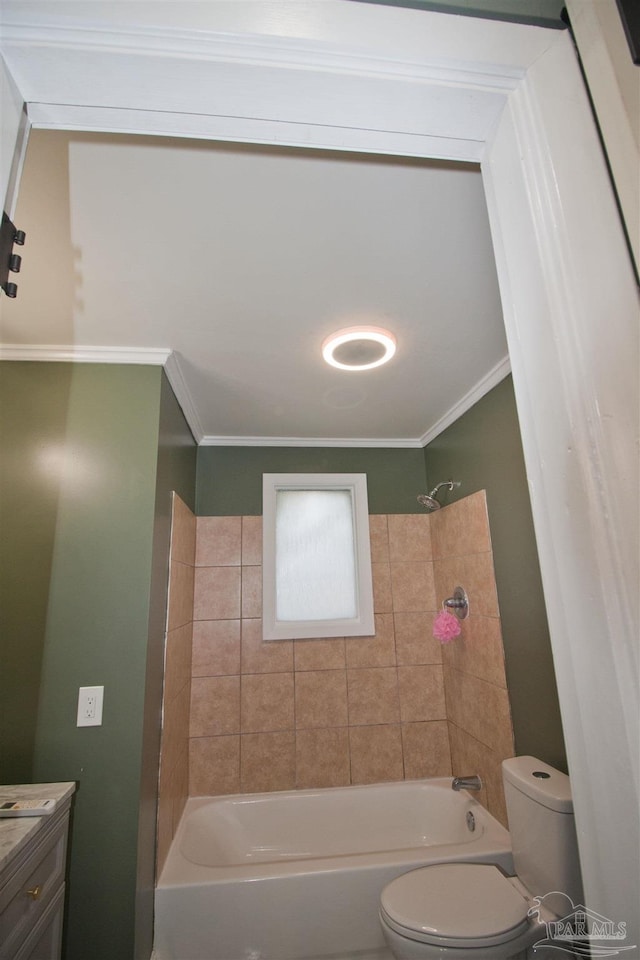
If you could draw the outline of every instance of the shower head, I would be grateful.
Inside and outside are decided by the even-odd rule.
[[[449,480],[437,484],[435,488],[428,494],[421,494],[417,496],[417,501],[422,505],[432,512],[440,509],[442,506],[436,498],[438,492],[441,487],[446,486],[450,491],[460,486],[461,482]]]
[[[417,496],[417,501],[422,505],[426,507],[430,511],[435,511],[440,509],[441,505],[435,498],[430,495],[425,494],[421,494]]]

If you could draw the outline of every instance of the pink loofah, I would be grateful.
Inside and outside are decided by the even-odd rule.
[[[447,643],[460,635],[461,631],[460,623],[454,615],[443,609],[435,618],[433,628],[433,636],[442,643]]]

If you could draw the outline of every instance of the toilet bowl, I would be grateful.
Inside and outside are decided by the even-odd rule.
[[[495,864],[458,862],[438,864],[418,869],[398,877],[385,887],[381,894],[379,915],[382,932],[391,953],[398,960],[520,960],[536,942],[546,940],[546,922],[562,917],[549,910],[562,910],[581,903],[582,890],[569,777],[533,757],[519,757],[506,760],[501,764],[516,876],[506,877]],[[534,956],[542,958],[542,953],[537,949]]]
[[[431,960],[435,958],[450,960],[512,960],[545,935],[545,928],[527,914],[532,903],[518,878],[506,877],[496,865],[475,863],[450,863],[421,868],[400,876],[384,889],[380,903],[380,919],[383,935],[392,954],[399,960]]]

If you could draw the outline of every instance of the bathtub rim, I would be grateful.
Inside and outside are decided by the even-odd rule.
[[[336,854],[329,856],[261,861],[219,866],[199,865],[188,859],[182,852],[182,837],[188,816],[204,806],[224,801],[247,801],[283,797],[319,796],[346,791],[367,791],[387,788],[390,792],[417,785],[451,790],[452,777],[440,777],[321,788],[189,797],[184,808],[163,868],[156,882],[157,888],[262,880],[311,875],[320,871],[324,873],[366,870],[374,866],[406,865],[407,871],[429,863],[445,862],[449,860],[498,863],[506,873],[513,873],[510,833],[469,791],[457,791],[455,796],[461,798],[484,828],[480,837],[462,843],[456,842],[362,853]]]

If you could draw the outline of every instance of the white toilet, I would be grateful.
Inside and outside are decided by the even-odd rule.
[[[503,762],[503,778],[516,875],[508,878],[493,864],[460,862],[432,865],[415,870],[398,877],[383,889],[380,904],[380,920],[384,937],[393,956],[399,960],[509,960],[525,956],[529,947],[546,937],[545,922],[566,916],[573,905],[582,904],[582,890],[569,777],[533,757],[517,757]],[[545,898],[537,916],[527,916],[536,896]],[[537,950],[534,955],[539,958],[544,954]],[[546,897],[557,891],[561,896]]]

